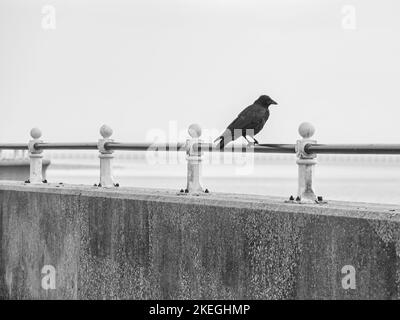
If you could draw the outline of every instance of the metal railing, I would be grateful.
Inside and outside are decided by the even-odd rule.
[[[305,146],[305,152],[309,153],[322,154],[400,154],[400,145],[392,144],[350,144],[352,145],[334,144],[329,145],[323,144],[309,144]]]
[[[112,164],[113,154],[115,150],[138,151],[186,151],[187,169],[187,185],[185,190],[181,190],[181,194],[196,195],[209,192],[204,190],[201,183],[201,163],[204,152],[243,152],[266,153],[291,153],[297,155],[298,177],[297,198],[292,197],[286,202],[297,203],[324,203],[322,197],[316,197],[312,183],[314,167],[317,163],[316,158],[318,154],[400,154],[400,144],[353,144],[349,145],[335,144],[317,144],[316,140],[311,139],[315,131],[314,127],[309,123],[305,122],[300,125],[298,130],[301,137],[295,144],[263,144],[243,146],[231,145],[221,150],[211,143],[204,143],[200,138],[202,129],[196,124],[191,125],[188,130],[190,138],[184,143],[161,143],[157,144],[147,143],[119,143],[110,138],[113,132],[111,128],[105,125],[100,128],[101,139],[93,143],[47,143],[40,140],[42,133],[38,128],[33,128],[30,133],[32,139],[26,144],[0,144],[0,150],[28,150],[30,162],[30,176],[26,183],[37,184],[43,184],[42,164],[43,150],[98,150],[100,161],[100,183],[96,186],[106,188],[118,187],[112,176]]]

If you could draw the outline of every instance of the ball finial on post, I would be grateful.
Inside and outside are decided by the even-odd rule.
[[[42,141],[38,139],[41,139],[42,133],[40,129],[35,127],[31,129],[30,133],[32,140],[29,141],[28,146],[30,162],[30,176],[28,182],[34,184],[41,184],[43,181],[42,165],[42,161],[43,155],[42,154],[43,150],[39,149],[36,149],[35,145]]]
[[[113,135],[113,130],[108,126],[104,124],[100,129],[100,133],[102,137],[98,142],[98,146],[100,162],[100,182],[98,186],[105,187],[111,187],[115,186],[112,171],[112,161],[114,157],[113,154],[114,151],[106,148],[106,144],[114,141],[109,138]]]
[[[101,126],[100,131],[101,136],[105,139],[109,139],[112,135],[113,134],[113,130],[108,126],[104,124],[105,125]]]
[[[199,138],[201,136],[202,132],[202,131],[201,127],[197,124],[191,124],[188,129],[188,131],[189,135],[193,138]]]
[[[31,137],[36,140],[37,140],[38,138],[39,140],[42,135],[42,133],[40,129],[36,127],[34,128],[32,128],[30,132]]]
[[[298,129],[298,131],[300,135],[303,139],[307,139],[311,138],[314,134],[315,133],[315,129],[313,125],[311,123],[307,122],[302,122],[304,123],[301,123]]]

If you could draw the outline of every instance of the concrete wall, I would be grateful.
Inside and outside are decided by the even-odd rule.
[[[400,295],[400,207],[349,203],[331,203],[327,205],[309,205],[285,204],[282,199],[248,196],[215,194],[193,197],[160,190],[124,189],[105,190],[89,187],[46,185],[35,186],[12,182],[0,182],[0,298],[71,299],[226,299],[398,299]],[[55,290],[42,285],[42,268],[47,265],[55,266]]]

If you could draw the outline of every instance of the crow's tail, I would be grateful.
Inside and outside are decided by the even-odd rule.
[[[226,129],[223,134],[220,135],[214,142],[215,142],[219,141],[216,147],[221,150],[224,149],[224,148],[227,144],[233,140],[232,137],[231,131],[228,129]]]

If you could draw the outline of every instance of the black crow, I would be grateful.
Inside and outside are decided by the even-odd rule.
[[[269,109],[268,109],[270,105],[274,105],[278,104],[267,95],[262,95],[251,105],[244,109],[238,116],[227,128],[214,142],[219,141],[217,147],[223,149],[229,142],[233,141],[242,136],[250,143],[246,136],[251,136],[254,141],[254,143],[258,144],[258,141],[253,136],[261,131],[269,117]]]

